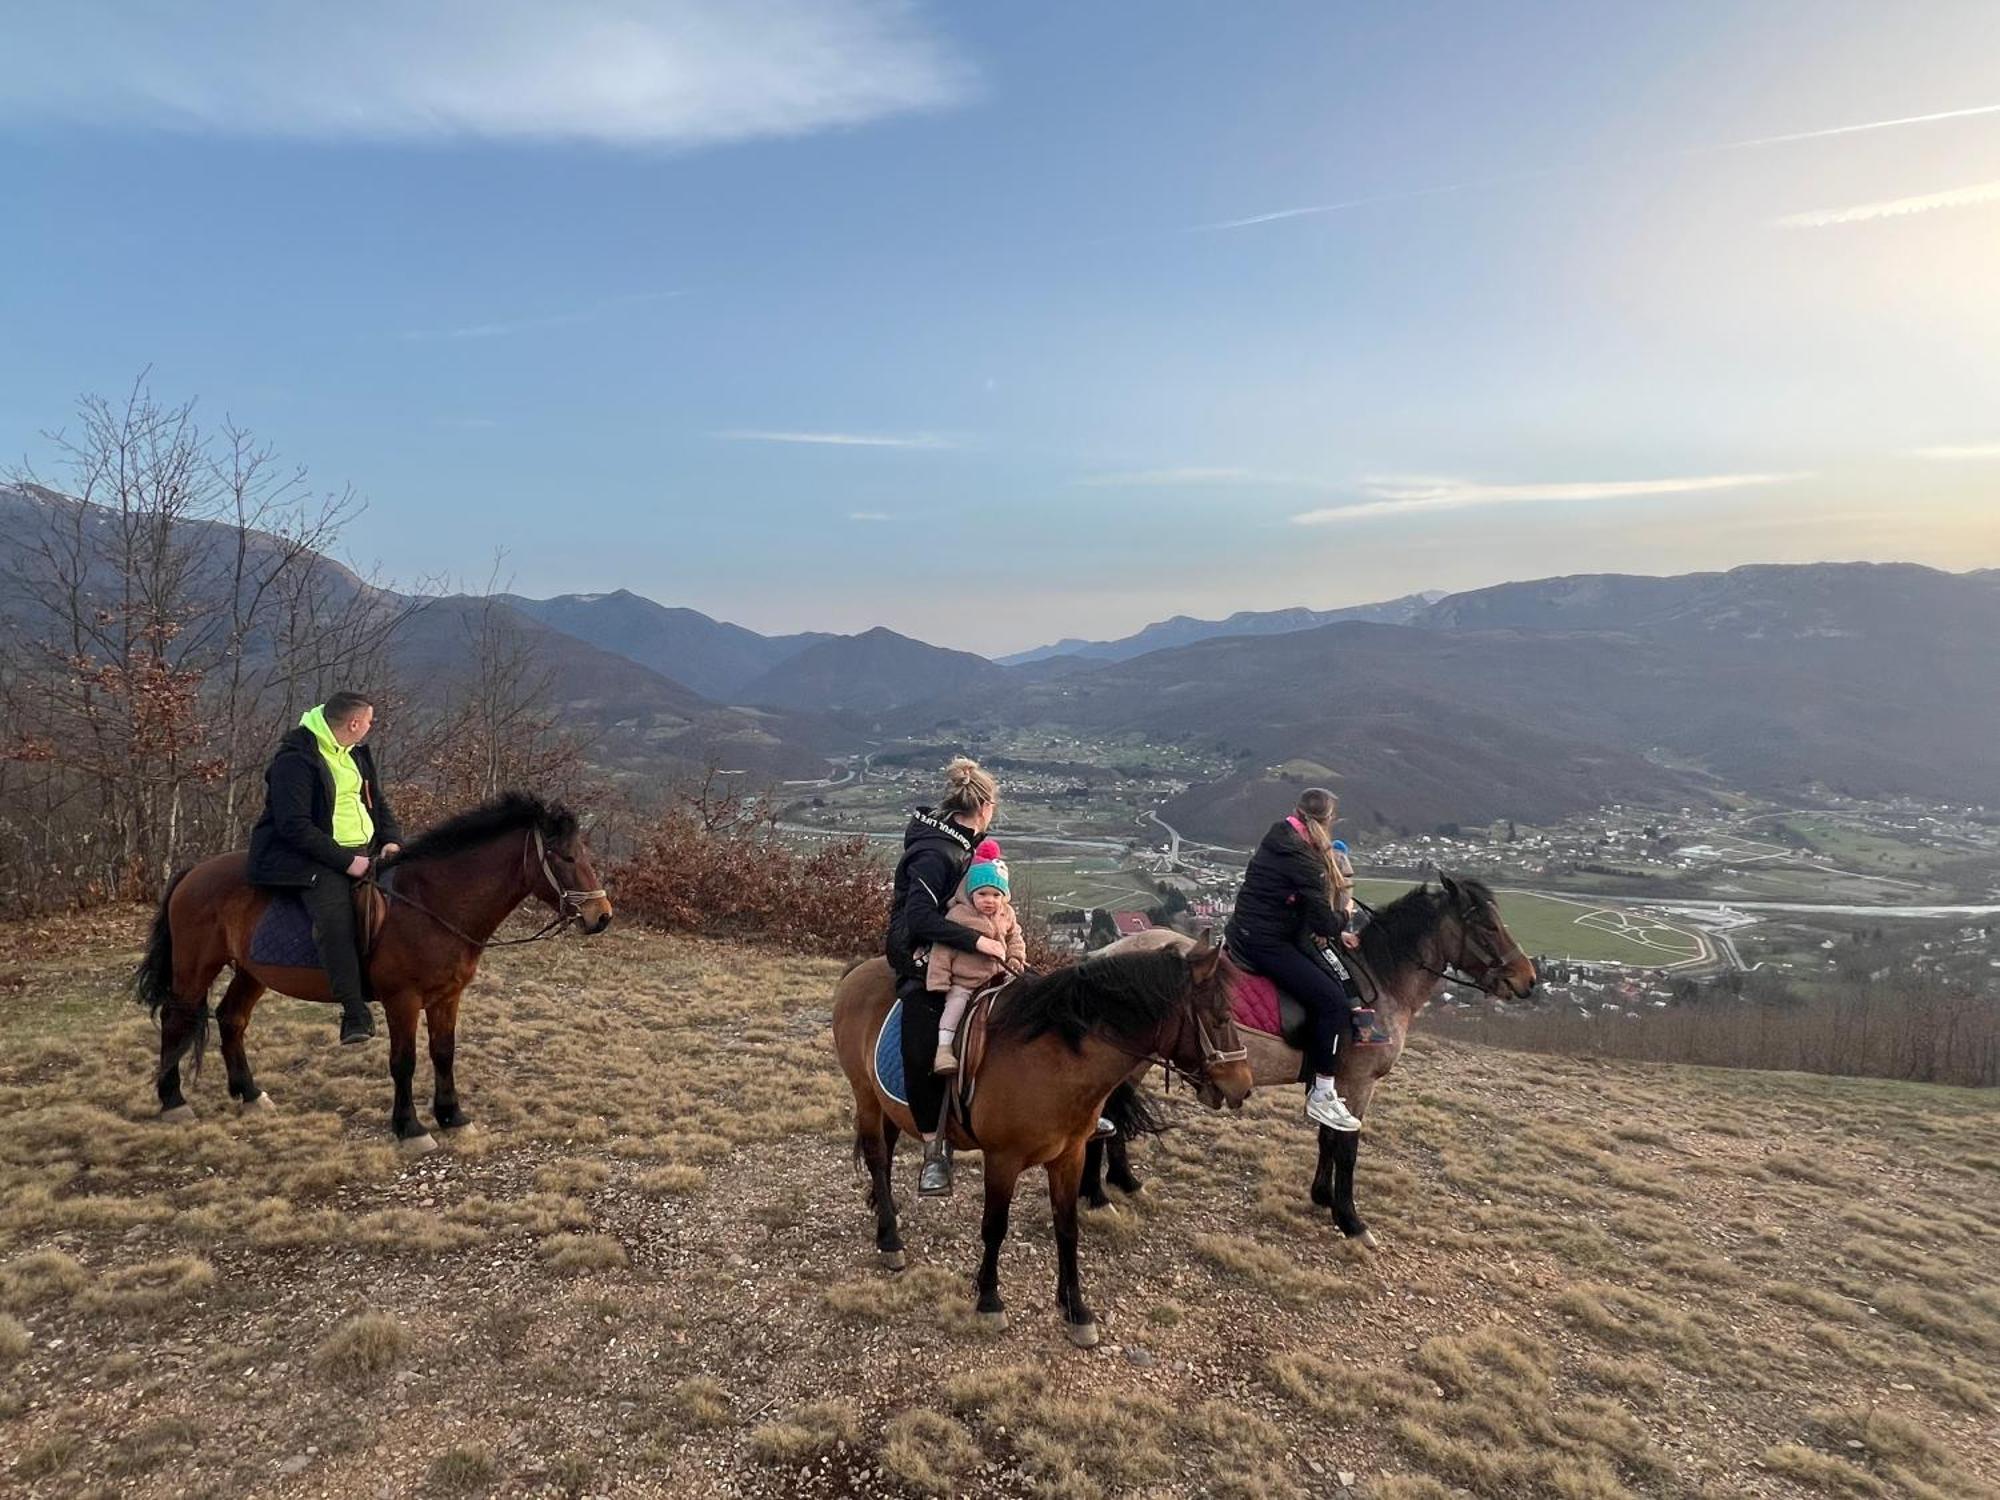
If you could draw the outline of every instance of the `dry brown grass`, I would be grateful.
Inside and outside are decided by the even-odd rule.
[[[1237,1115],[1202,1114],[1174,1093],[1171,1133],[1137,1153],[1148,1192],[1084,1219],[1082,1268],[1107,1341],[1090,1355],[1068,1349],[1050,1301],[1055,1256],[1041,1178],[1023,1180],[1002,1272],[1013,1326],[996,1334],[971,1315],[979,1200],[976,1156],[951,1201],[914,1202],[907,1143],[897,1172],[911,1269],[880,1271],[851,1158],[846,1092],[825,1047],[825,1004],[840,963],[629,932],[494,955],[465,1003],[459,1079],[479,1132],[413,1161],[387,1143],[382,1048],[337,1049],[329,1013],[272,998],[260,1006],[251,1051],[280,1112],[239,1118],[224,1107],[219,1065],[189,1091],[201,1123],[175,1131],[151,1120],[149,1026],[113,993],[135,922],[117,941],[28,955],[33,1013],[0,1001],[0,1483],[34,1496],[304,1493],[623,1493],[1322,1496],[1352,1470],[1359,1500],[1484,1496],[1973,1495],[2000,1479],[1988,1438],[2000,1380],[2000,1175],[2000,1117],[1990,1097],[1940,1089],[1509,1055],[1418,1038],[1377,1100],[1362,1146],[1359,1204],[1385,1245],[1372,1257],[1341,1240],[1303,1194],[1314,1152],[1292,1094],[1274,1090]]]
[[[318,1345],[313,1363],[323,1376],[344,1385],[361,1386],[378,1382],[393,1369],[408,1348],[408,1338],[402,1326],[391,1316],[377,1312],[362,1312],[343,1321]]]

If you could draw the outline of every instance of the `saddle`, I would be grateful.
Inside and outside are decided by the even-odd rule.
[[[1265,975],[1256,972],[1232,947],[1227,955],[1238,971],[1232,992],[1232,1014],[1237,1026],[1277,1037],[1288,1046],[1303,1052],[1311,1045],[1311,1016],[1304,1004]],[[1359,1037],[1365,1037],[1377,1018],[1374,1010],[1357,1002],[1353,1011],[1353,1031]]]
[[[311,916],[300,896],[290,889],[273,890],[251,938],[250,961],[276,967],[320,968],[321,961],[313,938]],[[356,939],[366,978],[366,966],[378,944],[390,903],[385,892],[394,880],[393,869],[379,881],[366,880],[355,883],[354,894]]]
[[[958,1033],[958,1071],[952,1076],[948,1094],[948,1106],[951,1114],[965,1134],[976,1143],[978,1139],[971,1126],[971,1113],[977,1090],[979,1072],[985,1057],[994,1003],[1019,976],[1005,974],[972,998]]]

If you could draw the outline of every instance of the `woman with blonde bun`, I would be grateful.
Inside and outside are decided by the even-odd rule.
[[[920,1124],[929,1120],[918,1190],[922,1196],[947,1196],[952,1190],[950,1151],[943,1129],[944,1083],[932,1070],[946,994],[926,987],[930,948],[940,945],[1005,961],[1008,955],[1005,943],[950,919],[945,912],[996,810],[999,789],[993,777],[970,758],[959,755],[946,766],[946,790],[937,807],[919,806],[906,828],[903,851],[894,873],[886,949],[902,1003],[902,1052],[912,1117]]]

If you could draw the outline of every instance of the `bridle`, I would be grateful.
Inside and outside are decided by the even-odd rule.
[[[1475,935],[1475,929],[1464,913],[1454,909],[1453,915],[1460,928],[1461,943],[1459,959],[1445,963],[1444,968],[1434,968],[1417,958],[1418,966],[1448,982],[1468,984],[1489,996],[1497,996],[1497,983],[1507,968],[1517,959],[1525,960],[1526,956],[1517,941],[1511,941],[1505,953],[1495,950],[1476,955],[1484,960],[1484,969],[1476,976],[1465,972],[1465,951]]]
[[[426,917],[462,941],[479,950],[528,944],[551,937],[581,919],[581,905],[587,901],[606,899],[605,889],[579,890],[566,888],[557,879],[549,861],[546,842],[539,827],[530,830],[523,843],[522,868],[530,888],[529,893],[534,894],[534,875],[530,860],[530,848],[550,892],[555,896],[556,914],[535,933],[525,938],[479,940],[473,937],[448,919],[390,885],[383,885],[370,873],[362,883],[371,885],[389,900],[402,903]]]
[[[1176,1008],[1176,1024],[1171,1040],[1164,1046],[1157,1043],[1150,1052],[1128,1051],[1130,1055],[1142,1061],[1160,1066],[1170,1079],[1177,1075],[1197,1089],[1212,1083],[1212,1070],[1218,1066],[1247,1061],[1248,1048],[1224,1049],[1218,1045],[1196,1005],[1192,989],[1184,1004]],[[1177,1061],[1191,1019],[1203,1059],[1199,1071],[1191,1072]]]
[[[1441,967],[1433,966],[1414,953],[1408,955],[1411,962],[1423,971],[1447,982],[1469,985],[1490,996],[1496,995],[1496,983],[1507,967],[1517,959],[1525,960],[1526,956],[1517,941],[1512,941],[1505,952],[1494,950],[1479,955],[1485,966],[1477,977],[1465,972],[1464,949],[1474,933],[1472,924],[1454,902],[1451,915],[1460,928],[1461,948],[1459,959],[1447,962]],[[1372,972],[1359,962],[1359,953],[1341,955],[1342,962],[1366,972],[1379,996],[1380,986]],[[1357,897],[1356,904],[1372,918],[1380,914]]]

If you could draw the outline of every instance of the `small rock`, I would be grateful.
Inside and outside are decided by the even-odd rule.
[[[1315,1459],[1309,1458],[1306,1461],[1308,1469],[1316,1476],[1323,1476],[1325,1472],[1324,1468],[1320,1462]]]
[[[1338,1471],[1336,1475],[1337,1482],[1344,1487],[1352,1487],[1357,1481],[1357,1475],[1352,1471]]]
[[[1156,1362],[1155,1357],[1150,1350],[1136,1346],[1128,1346],[1123,1350],[1126,1360],[1136,1366],[1142,1367],[1152,1367]]]
[[[311,1460],[306,1454],[297,1454],[282,1461],[278,1467],[280,1473],[287,1476],[299,1474],[310,1464]]]

